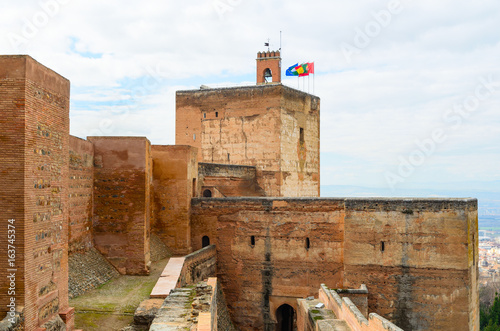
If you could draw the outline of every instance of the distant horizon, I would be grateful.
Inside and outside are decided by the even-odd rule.
[[[500,186],[493,186],[498,190],[484,190],[467,188],[467,187],[451,189],[447,188],[438,189],[434,188],[409,188],[393,190],[386,188],[380,188],[349,185],[320,185],[321,197],[397,197],[420,198],[429,198],[433,197],[444,198],[474,198],[478,199],[478,214],[480,218],[494,217],[500,219]]]

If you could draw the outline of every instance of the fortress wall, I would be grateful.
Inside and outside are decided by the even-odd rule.
[[[283,92],[281,118],[281,167],[283,179],[281,191],[281,196],[292,197],[319,197],[320,193],[320,157],[319,153],[320,143],[320,126],[319,124],[320,102],[319,98],[288,88],[284,88]]]
[[[221,197],[256,196],[262,196],[265,194],[262,189],[258,186],[257,179],[257,172],[255,167],[251,166],[225,165],[223,164],[199,163],[198,173],[201,190],[200,196],[202,196],[205,189],[211,190],[215,188],[221,193]],[[213,193],[211,197],[216,197]]]
[[[199,190],[198,177],[197,149],[190,146],[160,146],[152,145],[153,166],[154,208],[154,220],[152,225],[152,229],[165,244],[174,255],[185,255],[192,252],[191,244],[190,209],[191,198],[197,195]]]
[[[0,109],[2,113],[0,124],[2,132],[2,154],[0,161],[2,188],[0,195],[0,225],[2,229],[0,240],[3,250],[0,266],[0,311],[4,312],[8,309],[7,305],[13,297],[18,308],[24,306],[25,330],[32,330],[60,314],[68,311],[68,221],[68,162],[69,106],[70,84],[68,80],[38,63],[30,56],[0,56]],[[14,293],[10,294],[11,282],[6,275],[15,275]],[[7,254],[8,243],[12,246],[11,250],[12,254]],[[8,234],[14,235],[9,242]],[[71,317],[67,325],[72,323]]]
[[[117,269],[121,274],[148,274],[150,261],[149,244],[150,194],[152,163],[150,159],[150,142],[144,137],[88,137],[88,140],[94,144],[94,213],[93,226],[95,246]]]
[[[68,183],[69,203],[69,234],[68,238],[69,242],[69,253],[77,251],[86,251],[93,247],[92,227],[93,207],[93,194],[94,152],[94,148],[91,142],[73,136],[69,136],[69,179]]]
[[[263,328],[263,324],[273,324],[277,297],[304,297],[315,294],[314,286],[324,280],[330,288],[356,288],[366,283],[369,291],[368,302],[369,313],[374,312],[386,318],[403,329],[414,330],[438,327],[444,329],[476,329],[478,319],[477,298],[471,289],[477,288],[477,279],[473,276],[477,269],[477,238],[472,239],[477,233],[477,201],[473,199],[390,199],[254,198],[238,198],[208,199],[192,199],[192,233],[208,235],[217,248],[218,260],[218,276],[221,280],[235,322],[241,329]],[[201,239],[195,238],[192,246],[201,245]],[[306,250],[305,241],[309,236],[310,248]],[[252,235],[256,244],[252,246]]]
[[[447,329],[462,330],[468,329],[478,312],[477,306],[471,303],[472,298],[469,288],[477,288],[477,279],[470,276],[478,265],[470,266],[473,259],[471,251],[478,248],[469,243],[471,228],[477,227],[477,200],[473,199],[346,199],[344,262],[345,260],[344,286],[354,288],[362,284],[367,284],[369,292],[369,311],[374,312],[388,319],[405,330],[436,329]]]
[[[296,298],[314,295],[323,281],[333,288],[342,287],[343,249],[343,233],[344,203],[342,199],[291,199],[269,198],[238,198],[208,199],[201,198],[192,200],[192,220],[193,234],[208,231],[212,234],[211,241],[217,248],[217,273],[222,285],[230,311],[238,329],[246,330],[255,329],[264,329],[264,325],[274,325],[276,301],[284,302],[285,297],[294,302]],[[193,240],[193,245],[196,250],[197,241]],[[308,237],[310,247],[305,246]],[[251,244],[254,235],[255,245]]]

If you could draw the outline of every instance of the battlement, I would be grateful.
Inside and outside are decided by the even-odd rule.
[[[257,58],[259,59],[266,58],[280,58],[280,51],[267,51],[262,52],[258,52],[257,54]]]

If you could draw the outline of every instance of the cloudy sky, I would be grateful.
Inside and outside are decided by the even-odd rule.
[[[321,185],[355,185],[397,189],[417,187],[437,188],[463,183],[474,187],[500,180],[500,2],[491,0],[466,1],[462,0],[415,0],[363,1],[317,0],[304,1],[242,0],[141,1],[117,0],[24,0],[5,3],[0,12],[0,54],[26,54],[71,80],[71,134],[81,137],[96,135],[146,135],[153,144],[175,144],[175,90],[197,88],[202,84],[217,86],[255,83],[255,53],[265,49],[264,44],[270,37],[271,49],[279,49],[282,30],[283,67],[302,61],[315,61],[314,93],[321,98]],[[312,92],[313,80],[305,78],[298,84],[297,79],[283,79],[285,84]]]

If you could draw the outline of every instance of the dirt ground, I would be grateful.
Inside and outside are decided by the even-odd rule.
[[[152,263],[150,276],[121,276],[111,280],[99,288],[90,291],[85,294],[70,300],[70,307],[75,307],[75,325],[76,329],[81,329],[85,331],[104,330],[112,331],[121,329],[129,325],[133,322],[133,315],[136,308],[142,301],[149,298],[149,295],[169,259],[168,258]]]

